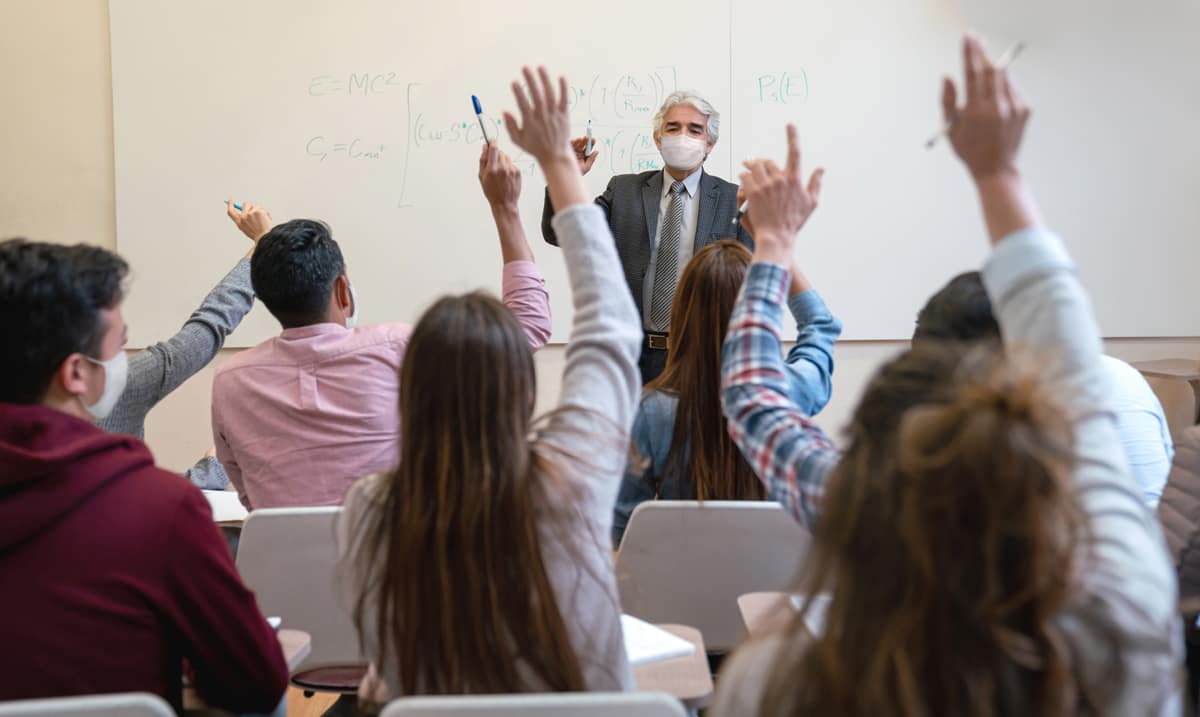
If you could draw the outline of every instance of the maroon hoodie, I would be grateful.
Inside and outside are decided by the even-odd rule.
[[[182,664],[187,658],[199,696],[212,707],[237,712],[271,712],[287,688],[288,672],[278,641],[258,609],[253,594],[242,584],[203,494],[182,477],[156,468],[147,446],[132,437],[107,434],[86,421],[40,406],[0,404],[0,700],[132,691],[154,692],[180,708]]]

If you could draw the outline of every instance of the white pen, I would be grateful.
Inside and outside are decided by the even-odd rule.
[[[1002,70],[1007,69],[1017,58],[1023,50],[1025,46],[1024,42],[1018,41],[1005,52],[1001,56],[996,64],[996,68]],[[942,137],[947,135],[953,127],[954,119],[952,118],[944,123],[943,127],[928,140],[925,144],[927,149],[933,148]]]
[[[592,122],[589,118],[587,125],[587,140],[584,154],[586,158],[592,154],[593,144]]]
[[[749,205],[748,199],[741,204],[730,225],[736,226],[739,224],[742,217],[748,211]]]

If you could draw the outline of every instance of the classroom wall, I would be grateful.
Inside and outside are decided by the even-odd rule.
[[[115,231],[110,54],[106,0],[0,0],[0,26],[6,30],[0,49],[0,149],[4,170],[0,177],[0,237],[24,235],[34,239],[91,243],[115,249]],[[146,438],[162,465],[182,470],[211,446],[209,403],[213,366],[208,367],[160,405],[150,416]],[[879,363],[904,347],[904,342],[853,342],[838,344],[833,401],[818,420],[829,431],[842,427],[866,381]],[[1129,360],[1174,357],[1200,357],[1200,337],[1165,339],[1114,339],[1107,342],[1110,353]],[[564,355],[562,346],[551,346],[538,353],[539,409],[550,408],[557,396]],[[139,267],[133,267],[135,274],[153,271],[181,271],[179,267]],[[234,352],[228,349],[217,360],[217,364]],[[172,228],[163,226],[164,237]]]

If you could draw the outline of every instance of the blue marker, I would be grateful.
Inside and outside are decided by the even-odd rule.
[[[243,211],[243,205],[237,203],[233,203],[232,207],[238,211]],[[222,203],[227,204],[227,201]]]
[[[482,132],[485,143],[490,141],[488,137],[482,116],[482,112],[481,105],[476,95],[471,95],[474,110]]]

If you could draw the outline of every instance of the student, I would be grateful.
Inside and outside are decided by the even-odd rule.
[[[1179,714],[1179,645],[1175,582],[1158,527],[1144,507],[1125,461],[1112,415],[1096,322],[1063,245],[1043,228],[1014,162],[1028,111],[1002,70],[996,70],[975,38],[965,40],[966,106],[958,109],[953,83],[944,84],[945,115],[954,120],[949,140],[976,182],[994,250],[982,273],[1007,346],[1026,346],[1035,356],[1029,367],[995,352],[940,344],[918,346],[885,365],[867,388],[849,429],[850,444],[829,479],[800,588],[803,595],[829,590],[831,597],[822,634],[805,639],[802,619],[738,652],[720,678],[714,715],[838,714],[842,715]],[[725,344],[723,371],[727,412],[734,437],[765,481],[798,484],[822,439],[786,399],[779,355],[778,320],[794,236],[812,207],[799,177],[799,153],[793,143],[786,171],[758,161],[742,179],[756,224],[756,253]]]
[[[8,347],[0,353],[0,590],[4,608],[1,612],[0,700],[137,691],[156,693],[180,710],[182,670],[186,659],[198,695],[211,707],[240,712],[271,712],[284,696],[289,673],[277,638],[239,578],[206,500],[195,486],[159,468],[141,440],[100,430],[92,421],[107,416],[123,390],[126,376],[125,327],[120,307],[126,263],[110,251],[84,245],[66,246],[12,240],[0,243],[0,331]]]
[[[1121,440],[1135,479],[1141,488],[1144,502],[1152,510],[1157,506],[1170,470],[1174,448],[1169,429],[1161,404],[1145,379],[1135,368],[1115,357],[1104,356],[1103,361]],[[919,313],[913,339],[914,344],[927,341],[983,341],[995,347],[1001,344],[1000,330],[992,311],[991,303],[979,272],[967,272],[956,277],[931,298]]]
[[[751,259],[751,252],[738,242],[723,240],[705,247],[690,261],[681,278],[671,314],[670,344],[664,372],[646,387],[634,424],[631,462],[621,486],[614,515],[613,544],[620,543],[632,512],[642,502],[655,499],[686,500],[762,500],[765,490],[728,435],[720,403],[720,358],[721,346],[733,306]],[[842,329],[804,274],[793,265],[788,304],[798,327],[798,337],[786,360],[790,397],[805,415],[814,415],[824,408],[830,398],[834,344]]]
[[[184,382],[211,362],[223,345],[226,336],[234,330],[253,306],[254,294],[250,280],[250,257],[258,241],[271,227],[271,216],[263,209],[247,202],[239,211],[230,200],[227,204],[228,216],[252,242],[251,249],[208,295],[179,331],[168,340],[156,343],[130,357],[126,387],[109,415],[96,424],[110,433],[124,433],[143,440],[147,413]],[[223,468],[214,456],[205,456],[184,474],[200,488],[220,490],[228,486],[229,480]]]
[[[637,365],[642,335],[638,314],[621,276],[617,254],[602,211],[590,202],[569,143],[569,117],[565,78],[555,89],[544,67],[537,78],[525,68],[527,91],[513,84],[522,120],[504,115],[512,141],[539,161],[558,213],[553,220],[567,266],[575,309],[558,407],[542,422],[534,423],[535,378],[532,353],[512,312],[491,296],[476,293],[440,299],[419,319],[403,366],[399,402],[403,435],[399,468],[360,480],[351,488],[337,531],[342,563],[342,591],[353,612],[363,646],[390,695],[622,690],[634,687],[625,653],[610,548],[612,508],[628,448],[628,433],[641,383]],[[518,171],[495,151],[496,171],[517,181]]]
[[[356,328],[359,308],[340,249],[325,223],[302,219],[279,224],[260,240],[252,259],[252,282],[259,299],[282,324],[283,333],[229,359],[217,369],[213,387],[212,413],[215,451],[247,509],[290,506],[339,505],[356,477],[395,467],[399,456],[400,418],[395,405],[400,369],[413,327],[409,324],[392,323]],[[520,190],[519,175],[483,186],[501,239],[503,302],[514,312],[532,349],[543,347],[551,329],[547,292],[521,226],[517,202]]]

